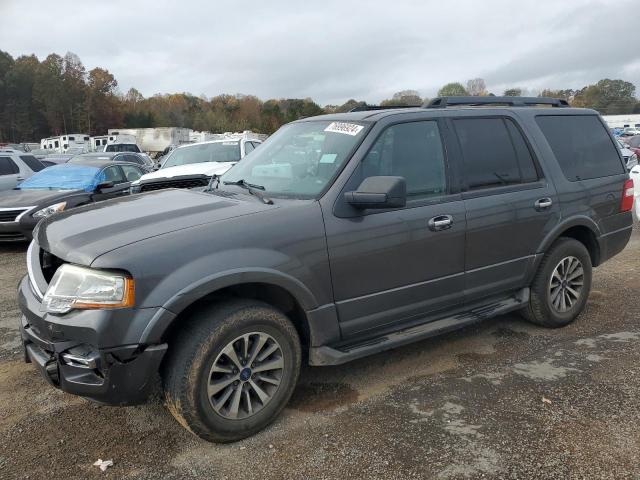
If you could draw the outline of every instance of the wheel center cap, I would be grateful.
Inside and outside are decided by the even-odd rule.
[[[244,383],[245,382],[251,378],[251,376],[252,372],[250,368],[244,368],[240,373],[240,381],[241,379]]]
[[[561,285],[564,288],[566,288],[567,284],[568,284],[567,280],[562,280]]]

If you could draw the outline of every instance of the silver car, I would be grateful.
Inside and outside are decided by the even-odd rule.
[[[32,155],[23,151],[6,148],[0,150],[0,191],[10,190],[14,188],[21,182],[35,173],[45,168],[41,162]]]

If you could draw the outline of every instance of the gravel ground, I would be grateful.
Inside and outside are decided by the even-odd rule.
[[[224,479],[409,478],[555,478],[640,479],[640,298],[633,287],[640,283],[640,234],[637,228],[627,250],[595,271],[591,297],[583,315],[572,325],[560,330],[548,330],[529,325],[511,314],[467,329],[337,367],[303,369],[301,381],[287,410],[271,428],[245,441],[225,446],[209,444],[185,432],[156,400],[145,406],[124,408],[104,407],[54,390],[40,378],[33,367],[22,362],[18,340],[18,313],[14,289],[24,270],[25,248],[0,246],[0,478]],[[112,459],[115,465],[103,473],[91,464],[98,459]]]

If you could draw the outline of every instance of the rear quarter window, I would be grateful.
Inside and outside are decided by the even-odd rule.
[[[20,158],[33,172],[37,172],[45,168],[45,166],[37,159],[33,156],[27,155],[25,156],[20,156]]]
[[[578,181],[622,174],[625,172],[616,147],[612,141],[606,129],[597,116],[593,115],[551,115],[535,117],[537,122],[549,144],[566,178],[570,181]]]

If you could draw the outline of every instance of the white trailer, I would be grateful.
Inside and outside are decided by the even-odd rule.
[[[179,127],[160,127],[156,128],[126,129],[108,129],[108,135],[121,135],[125,134],[135,136],[137,145],[144,151],[150,154],[155,155],[163,151],[171,145],[181,145],[190,142],[189,135],[192,129]]]
[[[624,114],[622,115],[604,115],[603,118],[610,128],[618,128],[622,129],[627,128],[640,128],[640,114]]]
[[[97,136],[91,137],[91,151],[102,151],[105,145],[107,145],[108,139],[108,135],[100,135],[102,136]]]
[[[52,152],[65,153],[70,149],[75,150],[89,151],[91,144],[89,135],[78,133],[72,133],[59,136],[42,139],[40,143],[42,149],[46,149]]]

